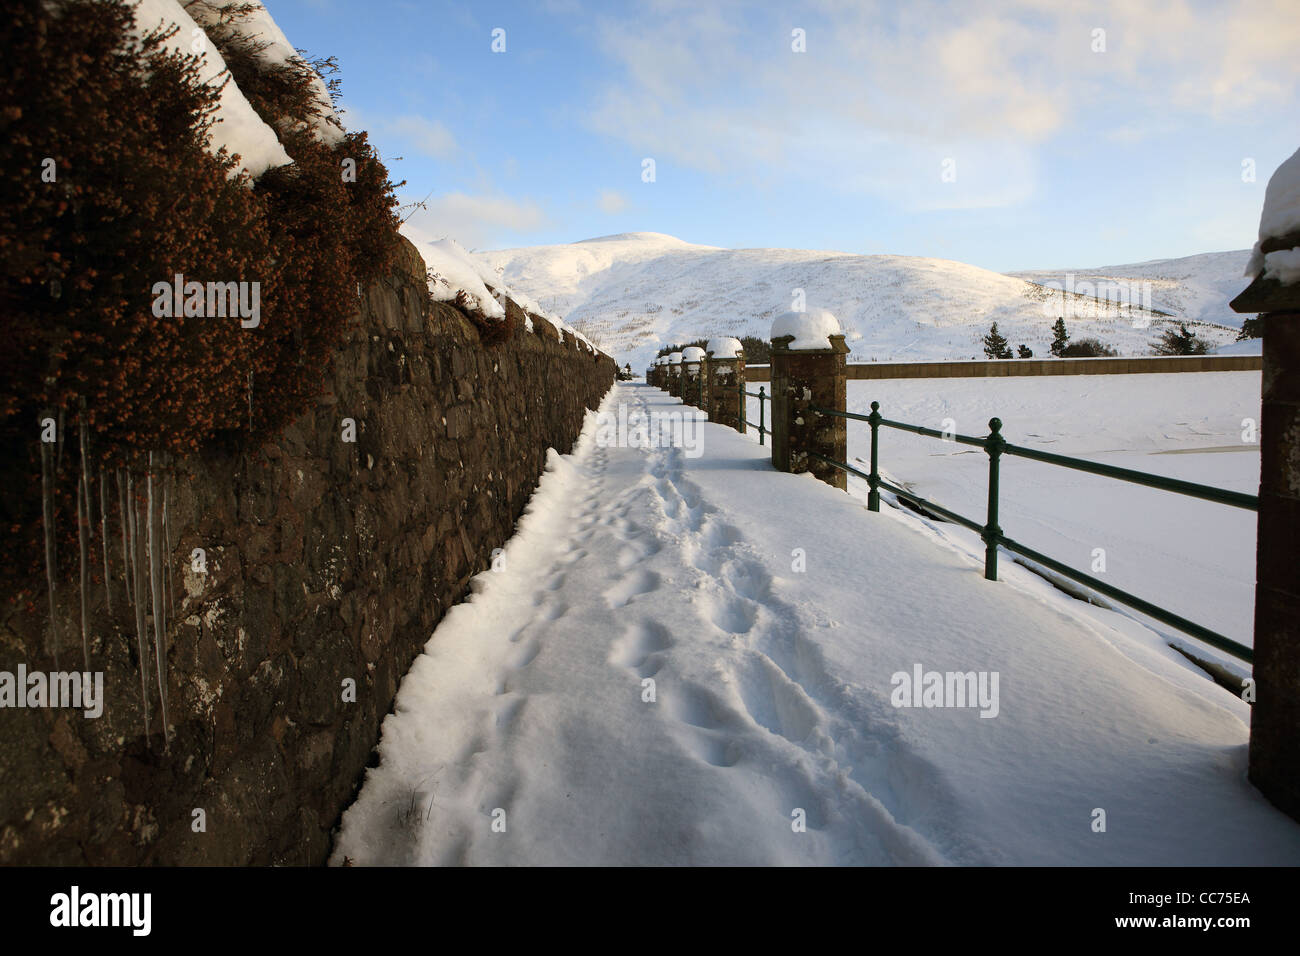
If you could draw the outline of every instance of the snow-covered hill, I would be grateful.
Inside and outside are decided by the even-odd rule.
[[[1245,288],[1248,280],[1243,277],[1250,250],[1208,253],[1180,258],[1077,270],[1038,270],[1010,274],[1037,283],[1055,282],[1065,287],[1067,274],[1073,272],[1075,284],[1086,281],[1096,285],[1137,280],[1151,281],[1153,307],[1187,319],[1220,324],[1240,328],[1242,316],[1231,311],[1228,303]]]
[[[691,244],[665,234],[637,232],[560,245],[530,247],[480,253],[482,259],[503,282],[564,317],[599,346],[635,368],[645,367],[661,345],[721,334],[766,336],[773,317],[792,308],[827,308],[839,318],[852,348],[851,361],[983,358],[980,338],[994,320],[1013,346],[1026,344],[1038,355],[1047,355],[1053,321],[1061,314],[1062,293],[1021,276],[1004,275],[959,262],[933,258],[782,249],[729,249]],[[1094,336],[1125,354],[1146,354],[1171,314],[1190,321],[1223,323],[1199,328],[1198,333],[1217,344],[1231,341],[1241,321],[1226,309],[1226,300],[1243,286],[1240,276],[1248,253],[1242,251],[1089,271],[1077,279],[1103,272],[1122,282],[1137,308],[1084,295],[1066,296],[1072,314],[1065,316],[1073,337]],[[1143,301],[1140,280],[1151,279],[1149,300]],[[1065,273],[1033,273],[1044,283]]]

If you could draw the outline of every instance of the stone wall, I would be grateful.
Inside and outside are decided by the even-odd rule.
[[[486,350],[465,314],[426,298],[423,262],[407,243],[399,271],[366,293],[358,325],[340,354],[318,405],[258,455],[187,461],[174,485],[172,517],[175,621],[169,625],[166,670],[173,740],[162,754],[155,662],[148,660],[153,734],[145,739],[134,626],[122,607],[121,566],[112,568],[116,615],[107,614],[102,585],[93,588],[91,669],[104,671],[106,708],[98,720],[67,709],[0,709],[0,864],[321,864],[329,853],[332,829],[355,793],[401,679],[443,615],[510,535],[542,472],[548,446],[569,452],[589,408],[595,408],[614,380],[614,359],[561,339],[550,324],[534,316],[535,334],[523,330],[524,315],[511,303],[518,330],[505,344]],[[44,650],[44,589],[35,603],[0,622],[0,670],[54,668]],[[65,635],[80,634],[74,587],[64,586]],[[206,552],[206,574],[189,570],[197,547]],[[356,442],[344,442],[345,418],[354,421]],[[347,681],[355,681],[355,703],[345,699]]]

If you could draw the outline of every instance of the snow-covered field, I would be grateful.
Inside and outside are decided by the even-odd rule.
[[[1259,444],[1243,440],[1243,420],[1259,418],[1260,372],[1136,375],[852,381],[848,383],[848,410],[867,415],[874,399],[886,418],[976,436],[988,435],[988,419],[999,416],[1009,442],[1252,494],[1259,492]],[[1248,645],[1252,645],[1255,554],[1255,513],[1018,458],[1005,457],[1001,466],[1000,525],[1007,536],[1089,573],[1103,548],[1105,580]],[[880,467],[887,479],[979,522],[985,519],[988,459],[981,449],[881,428]],[[869,462],[870,428],[864,423],[849,423],[849,455]],[[946,523],[942,532],[978,555],[984,547],[975,534]],[[1231,660],[1163,625],[1155,625],[1205,656]],[[751,398],[749,419],[757,422],[757,400]],[[865,496],[865,482],[854,481],[858,493]]]
[[[1013,347],[1026,343],[1037,356],[1047,356],[1052,327],[1064,302],[1076,313],[1065,316],[1073,338],[1096,337],[1125,354],[1146,354],[1168,320],[1164,315],[1061,292],[1029,280],[1064,285],[1064,271],[1007,276],[959,262],[933,258],[784,249],[727,249],[692,244],[660,233],[636,232],[573,243],[478,253],[488,270],[505,284],[564,317],[600,347],[638,369],[645,367],[661,345],[723,335],[767,337],[773,317],[789,310],[828,308],[843,325],[854,362],[983,358],[980,338],[994,320]],[[1241,319],[1227,308],[1227,301],[1247,284],[1240,276],[1248,254],[1244,251],[1106,268],[1107,286],[1118,282],[1139,306],[1148,292],[1151,308],[1198,324],[1196,331],[1216,345],[1232,342]],[[1098,270],[1080,271],[1080,282]]]
[[[478,576],[471,600],[451,609],[404,680],[381,737],[379,761],[343,818],[334,864],[1295,864],[1300,862],[1300,827],[1270,806],[1245,780],[1248,705],[1212,682],[1136,620],[1069,599],[1034,574],[1010,564],[998,583],[984,581],[979,561],[959,543],[892,507],[873,515],[858,500],[811,478],[777,473],[753,438],[704,422],[686,448],[613,441],[600,429],[624,411],[694,416],[659,390],[636,384],[615,386],[569,456],[553,456],[499,569]]]

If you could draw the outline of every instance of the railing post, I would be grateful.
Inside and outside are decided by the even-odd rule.
[[[765,445],[766,427],[765,412],[766,396],[765,387],[760,384],[759,393],[760,410],[759,417],[759,437],[760,445]]]
[[[871,404],[871,412],[868,417],[871,431],[870,466],[868,481],[869,486],[868,505],[868,511],[879,512],[880,508],[880,498],[879,489],[880,477],[878,471],[878,439],[879,427],[882,417],[879,413],[879,402],[874,400]]]
[[[999,471],[1000,458],[1006,443],[1000,432],[1002,425],[1001,420],[995,417],[989,421],[990,434],[986,440],[986,449],[989,459],[987,522],[982,535],[985,545],[985,578],[992,581],[997,581],[997,549],[1002,534],[998,522]]]
[[[733,428],[745,434],[744,359],[740,343],[736,338],[724,337],[710,340],[707,347],[706,396],[705,402],[709,421]]]
[[[835,317],[821,309],[805,313],[787,312],[774,321],[771,334],[772,462],[776,470],[794,473],[809,472],[822,481],[846,491],[847,475],[842,471],[810,456],[810,452],[834,461],[847,460],[847,420],[814,412],[813,406],[844,412],[846,407],[846,358],[849,349]]]

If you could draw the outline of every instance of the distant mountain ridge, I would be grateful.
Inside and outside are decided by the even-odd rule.
[[[633,232],[562,244],[477,253],[487,270],[571,324],[623,363],[642,369],[662,344],[721,334],[766,336],[774,316],[798,306],[827,308],[839,318],[855,362],[983,358],[980,338],[994,320],[1013,346],[1026,344],[1039,356],[1048,354],[1052,326],[1065,303],[1067,324],[1073,337],[1094,336],[1125,354],[1146,354],[1170,317],[1198,325],[1198,333],[1217,345],[1232,341],[1241,319],[1227,308],[1227,301],[1241,289],[1248,250],[1081,270],[1045,270],[1004,275],[960,262],[934,258],[783,249],[730,249],[693,244],[662,233]],[[1061,293],[1081,283],[1104,284],[1131,295],[1137,308],[1087,295]]]

